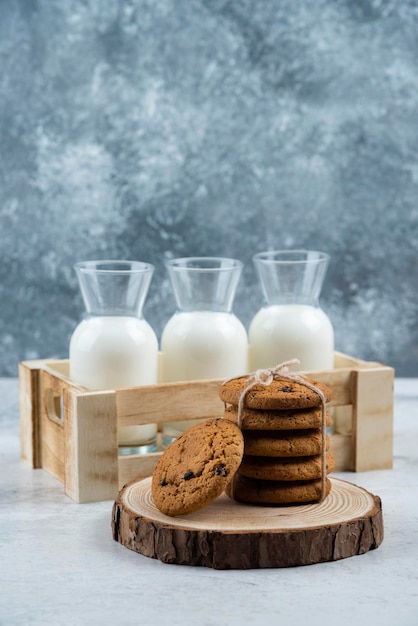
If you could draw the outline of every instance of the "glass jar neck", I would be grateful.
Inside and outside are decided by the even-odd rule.
[[[329,262],[329,256],[322,252],[299,250],[292,251],[273,251],[258,253],[253,259],[267,305],[296,304],[318,307],[321,290]]]
[[[204,311],[221,312],[231,312],[236,290],[242,270],[242,264],[239,260],[216,257],[188,257],[168,261],[166,265],[173,289],[178,310],[182,312]]]
[[[153,266],[147,263],[132,261],[90,261],[77,263],[75,267],[88,318],[98,316],[122,316],[142,318],[142,311],[154,270]]]

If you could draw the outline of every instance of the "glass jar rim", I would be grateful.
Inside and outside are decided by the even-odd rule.
[[[259,252],[253,256],[253,261],[260,261],[264,263],[293,263],[291,264],[299,263],[303,264],[310,263],[316,263],[320,261],[329,261],[331,256],[327,253],[322,251],[301,248],[301,249],[282,250],[278,249]]]
[[[172,270],[185,270],[199,272],[224,271],[228,271],[232,269],[242,268],[243,264],[241,260],[226,257],[206,256],[196,256],[192,257],[183,257],[170,259],[165,261],[166,267]]]
[[[147,262],[127,260],[112,260],[107,259],[103,260],[98,260],[82,261],[75,264],[74,265],[75,270],[85,273],[93,272],[96,273],[123,273],[128,274],[139,273],[143,273],[154,270],[154,266]]]

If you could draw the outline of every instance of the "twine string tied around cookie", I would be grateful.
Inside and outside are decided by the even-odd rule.
[[[238,406],[238,425],[241,429],[242,421],[242,416],[244,408],[246,396],[251,389],[257,385],[268,387],[274,380],[283,378],[288,380],[297,382],[312,390],[320,397],[322,409],[322,444],[321,465],[322,465],[321,478],[322,482],[320,503],[325,497],[326,491],[326,399],[323,391],[303,377],[295,372],[289,372],[289,367],[300,363],[299,359],[292,359],[281,363],[273,368],[259,369],[250,374],[248,378],[247,383],[240,395]]]

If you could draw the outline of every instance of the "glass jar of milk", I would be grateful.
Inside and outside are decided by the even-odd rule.
[[[75,266],[86,310],[86,315],[73,332],[70,342],[69,353],[70,375],[71,379],[90,389],[111,389],[132,386],[157,384],[158,340],[152,328],[142,315],[142,310],[154,270],[153,266],[147,263],[132,261],[105,261],[79,262]],[[157,450],[157,424],[152,424],[122,427],[118,431],[119,454],[138,454]]]
[[[162,381],[169,382],[233,377],[247,372],[248,339],[245,327],[232,311],[233,302],[242,270],[242,263],[234,259],[214,257],[190,257],[170,260],[166,264],[177,304],[177,311],[168,321],[163,331],[161,339],[161,361]],[[163,445],[166,446],[185,430],[197,422],[187,420],[180,422],[171,422],[163,424]]]
[[[282,251],[259,252],[253,258],[266,303],[255,315],[249,327],[249,360],[250,370],[273,367],[284,361],[296,358],[301,362],[296,368],[301,371],[324,369],[332,369],[334,360],[334,333],[330,319],[320,307],[318,301],[329,262],[329,255],[322,252],[303,250]]]

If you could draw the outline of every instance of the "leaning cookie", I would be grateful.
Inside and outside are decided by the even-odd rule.
[[[266,410],[280,410],[310,408],[322,405],[322,399],[318,392],[299,382],[285,378],[277,378],[272,381],[270,385],[266,386],[257,384],[246,392],[244,405],[248,408]],[[241,396],[248,384],[249,380],[249,376],[243,376],[225,382],[221,386],[219,392],[220,399],[228,404],[238,405]],[[325,402],[329,402],[331,398],[331,391],[325,384],[306,379],[309,384],[315,386],[324,396]]]
[[[172,442],[159,459],[153,473],[151,490],[154,503],[161,512],[170,516],[182,515],[191,513],[211,503],[226,489],[242,460],[244,444],[242,432],[236,424],[224,419],[208,419],[189,429]]]
[[[302,481],[295,481],[291,482],[283,481],[267,481],[254,479],[239,475],[235,475],[233,480],[228,487],[226,491],[227,495],[239,502],[246,503],[267,505],[286,504],[304,504],[319,501],[322,496],[322,480]],[[326,487],[324,497],[330,493],[331,489],[331,482],[327,477],[325,487]]]

